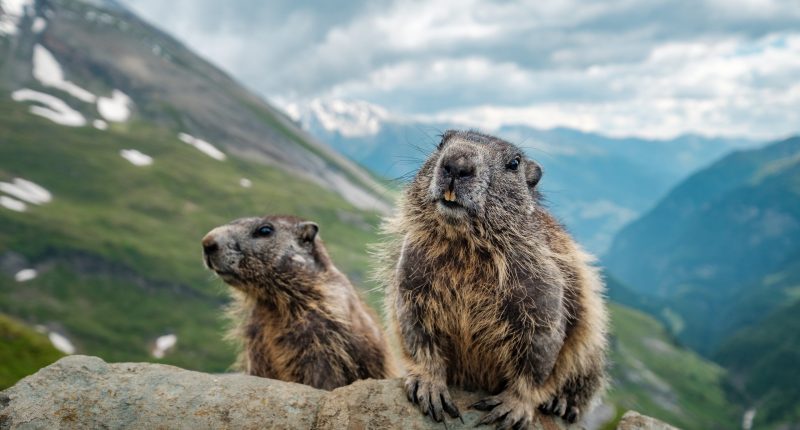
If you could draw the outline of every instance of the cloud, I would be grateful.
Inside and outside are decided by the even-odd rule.
[[[800,35],[785,36],[779,35],[745,43],[729,40],[708,44],[693,43],[665,44],[654,50],[648,58],[640,63],[606,66],[594,66],[576,73],[553,74],[546,72],[533,73],[529,78],[520,81],[535,82],[551,90],[543,95],[537,85],[519,86],[517,96],[539,101],[530,105],[486,104],[446,110],[433,115],[438,120],[448,119],[492,129],[508,123],[522,123],[546,128],[564,126],[622,136],[668,137],[690,132],[703,134],[768,138],[797,132],[800,119],[800,82],[796,78],[800,73]],[[598,89],[583,91],[584,87]]]
[[[668,137],[687,132],[767,138],[798,131],[800,104],[800,11],[795,0],[715,0],[693,1],[641,0],[516,2],[479,0],[349,2],[332,3],[240,0],[226,2],[186,0],[127,0],[128,5],[178,37],[269,98],[304,101],[320,98],[362,99],[402,114],[428,120],[455,120],[487,128],[514,122],[544,127],[565,126],[611,134]]]

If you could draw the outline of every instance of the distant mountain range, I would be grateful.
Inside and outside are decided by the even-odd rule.
[[[508,125],[495,130],[487,130],[520,145],[543,165],[545,173],[541,184],[550,207],[587,248],[598,255],[604,253],[617,231],[653,205],[674,185],[691,173],[734,149],[752,146],[754,142],[744,139],[706,138],[699,136],[683,136],[670,140],[620,139],[569,129],[540,130],[525,126]],[[469,125],[426,122],[393,116],[383,108],[361,101],[325,100],[316,99],[304,105],[288,104],[284,106],[292,118],[311,134],[329,143],[340,152],[385,178],[402,180],[412,174],[438,142],[437,135],[449,128],[469,128]]]
[[[658,315],[682,342],[728,366],[736,383],[758,409],[754,429],[800,421],[800,392],[797,388],[800,347],[799,313],[800,299],[800,136],[755,149],[735,152],[691,176],[676,187],[648,213],[622,230],[616,238],[605,259],[608,270],[637,292],[619,300]]]

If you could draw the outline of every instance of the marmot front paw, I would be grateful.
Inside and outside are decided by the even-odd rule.
[[[404,385],[408,399],[413,403],[418,405],[423,414],[428,415],[437,422],[442,422],[444,418],[443,412],[447,412],[452,418],[460,418],[460,412],[451,398],[445,381],[435,381],[428,378],[424,378],[418,375],[411,374],[406,377]]]
[[[487,397],[471,405],[470,408],[482,411],[491,411],[480,420],[476,425],[485,425],[493,423],[497,423],[496,430],[521,429],[527,429],[532,428],[533,421],[535,413],[533,408],[517,396],[512,393],[506,391],[494,396]]]
[[[581,415],[580,408],[573,402],[569,400],[566,396],[562,394],[539,406],[539,410],[544,413],[550,415],[554,415],[562,418],[570,423],[575,423],[580,419]]]

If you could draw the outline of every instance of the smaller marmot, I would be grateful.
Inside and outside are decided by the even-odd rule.
[[[333,264],[318,234],[318,224],[288,216],[269,216],[261,218],[242,218],[214,229],[202,239],[205,264],[231,286],[234,299],[230,314],[236,325],[229,337],[242,343],[244,347],[238,364],[250,375],[300,383],[329,390],[366,378],[386,378],[395,376],[390,353],[375,314],[363,303],[347,278]]]

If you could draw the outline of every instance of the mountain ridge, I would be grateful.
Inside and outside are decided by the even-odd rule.
[[[744,139],[721,139],[687,135],[668,140],[652,140],[633,138],[616,138],[565,128],[544,130],[520,125],[505,125],[496,130],[486,130],[519,145],[543,166],[544,172],[541,187],[551,208],[583,245],[596,254],[603,254],[618,230],[654,205],[663,194],[694,170],[704,166],[733,149],[751,146],[754,142]],[[299,124],[310,133],[325,141],[351,159],[367,167],[377,174],[401,182],[418,167],[438,142],[437,135],[449,128],[470,128],[462,124],[431,122],[395,115],[383,108],[361,101],[329,100],[315,99],[305,104],[283,102],[278,104]]]
[[[19,35],[4,38],[6,55],[4,85],[11,90],[31,84],[31,69],[26,64],[34,47],[43,46],[60,62],[67,78],[97,94],[119,89],[131,99],[133,115],[169,128],[175,128],[219,145],[228,151],[285,169],[295,175],[315,182],[338,193],[363,209],[389,210],[383,185],[362,169],[301,130],[280,111],[245,89],[225,73],[207,61],[189,52],[183,44],[145,22],[119,4],[109,11],[78,0],[40,0],[26,3],[26,13],[19,22]],[[87,115],[92,115],[91,108],[66,96],[66,104]],[[39,18],[48,23],[37,33],[33,28],[33,22]]]

